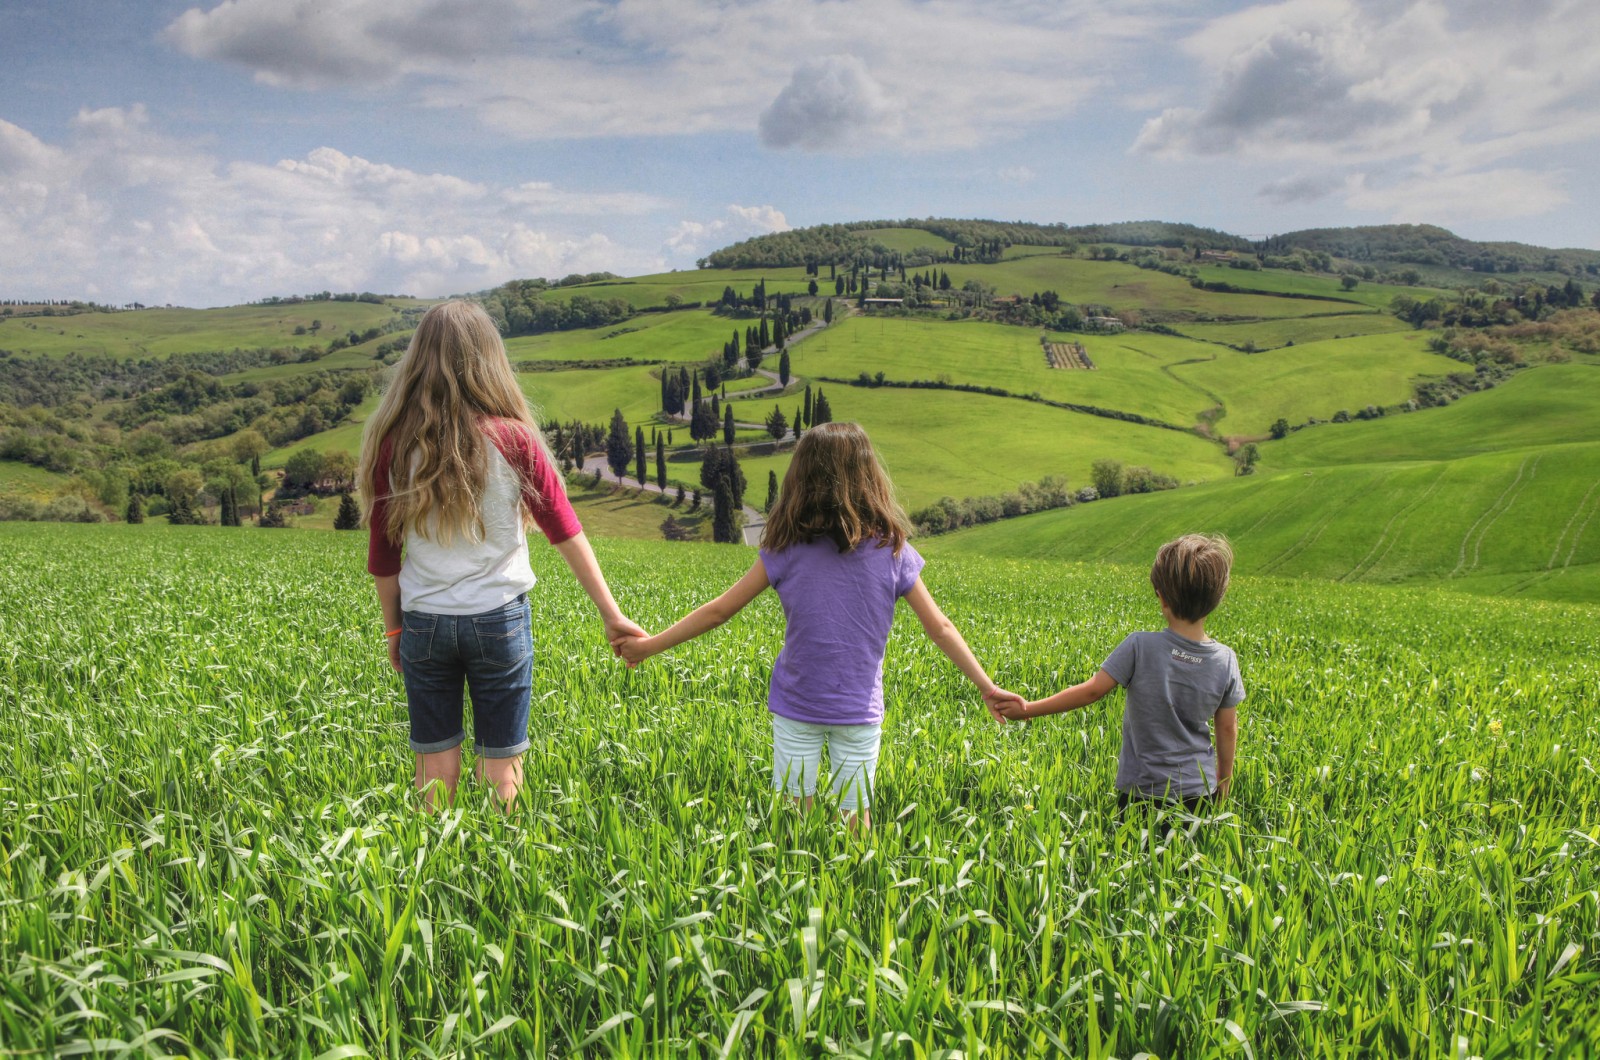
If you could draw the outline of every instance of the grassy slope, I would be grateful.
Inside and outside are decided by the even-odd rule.
[[[1465,398],[1455,406],[1365,423],[1320,426],[1262,448],[1268,470],[1252,478],[1146,497],[1131,497],[985,526],[928,542],[932,552],[1146,563],[1160,542],[1192,530],[1226,533],[1235,542],[1240,572],[1375,581],[1435,580],[1473,591],[1587,601],[1600,599],[1600,394],[1584,387],[1596,369],[1577,365],[1531,370],[1497,390]],[[1548,406],[1553,417],[1540,426],[1529,410]],[[1332,455],[1340,466],[1318,466],[1317,460]]]
[[[933,390],[916,391],[829,386],[825,388],[836,420],[856,420],[866,427],[889,470],[904,503],[917,509],[945,496],[997,494],[1048,474],[1065,475],[1075,486],[1084,484],[1094,460],[1109,457],[1145,464],[1185,481],[1211,479],[1228,475],[1230,466],[1219,446],[1193,435],[1080,414],[1017,400]],[[769,468],[782,476],[790,457],[781,454],[742,462],[750,482],[764,482]]]
[[[70,481],[68,476],[14,460],[0,460],[0,493],[13,493],[36,499],[47,499]]]
[[[732,286],[740,295],[748,296],[757,282],[765,278],[768,295],[780,293],[806,294],[810,278],[802,267],[752,270],[730,270],[708,269],[664,273],[550,289],[540,297],[560,301],[580,294],[597,300],[620,298],[637,307],[664,305],[667,295],[675,294],[686,302],[714,302],[720,299],[726,286]]]
[[[1296,344],[1357,336],[1394,333],[1409,330],[1410,325],[1386,313],[1345,314],[1279,319],[1266,321],[1177,325],[1177,330],[1194,339],[1238,346],[1251,341],[1259,349],[1271,349],[1291,343]]]
[[[1342,408],[1353,413],[1368,404],[1398,404],[1411,396],[1413,379],[1461,370],[1460,363],[1426,350],[1427,332],[1408,332],[1306,344],[1259,354],[1226,356],[1200,363],[1175,366],[1171,372],[1180,379],[1219,397],[1227,413],[1217,421],[1220,430],[1230,433],[1263,434],[1280,415],[1296,425],[1314,417],[1326,420]]]
[[[741,337],[748,321],[714,315],[708,310],[685,310],[676,312],[642,315],[620,324],[604,327],[513,338],[506,341],[508,354],[513,362],[524,360],[579,360],[625,358],[697,362],[721,351],[722,345],[737,331]]]
[[[908,253],[918,249],[928,248],[947,253],[954,245],[949,240],[922,229],[908,228],[885,228],[881,229],[862,230],[858,234],[891,250]]]
[[[393,304],[321,301],[286,305],[252,305],[213,309],[152,309],[112,313],[86,313],[68,317],[11,319],[0,318],[0,347],[22,354],[63,355],[70,352],[121,357],[163,357],[173,353],[262,347],[324,345],[333,338],[352,330],[361,331],[383,324],[397,313]],[[293,335],[295,326],[310,327],[315,319],[323,322],[319,334]]]

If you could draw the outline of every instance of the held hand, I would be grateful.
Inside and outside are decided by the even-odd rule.
[[[624,616],[619,615],[614,619],[605,621],[605,635],[615,654],[620,656],[619,645],[622,641],[648,636],[647,632],[641,627]]]
[[[1000,707],[999,713],[1006,721],[1016,721],[1027,720],[1035,716],[1030,710],[1031,704],[1018,697]]]
[[[1010,717],[1004,710],[1008,707],[1020,707],[1024,702],[1023,697],[1017,694],[997,687],[983,694],[983,700],[991,715],[997,723],[1003,723]]]
[[[614,651],[627,662],[630,668],[637,667],[642,661],[656,653],[650,649],[649,638],[642,636],[618,639],[613,645]]]

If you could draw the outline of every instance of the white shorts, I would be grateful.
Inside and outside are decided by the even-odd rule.
[[[822,724],[797,721],[773,713],[772,718],[774,750],[774,789],[796,797],[815,795],[824,741],[828,745],[832,793],[843,810],[855,811],[868,807],[880,750],[881,724]]]

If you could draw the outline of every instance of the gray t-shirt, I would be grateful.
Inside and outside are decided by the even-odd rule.
[[[1130,633],[1100,667],[1127,691],[1116,785],[1117,789],[1149,796],[1183,798],[1210,794],[1216,787],[1216,769],[1209,725],[1217,710],[1234,707],[1246,697],[1235,653],[1217,641],[1195,642],[1167,630]]]

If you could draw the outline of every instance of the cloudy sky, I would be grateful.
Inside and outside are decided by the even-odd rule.
[[[939,215],[1073,223],[1162,218],[1257,235],[1311,226],[1428,221],[1476,238],[1599,248],[1600,5],[1588,0],[1308,0],[1258,4],[1193,0],[454,0],[0,0],[0,296],[215,305],[325,289],[438,295],[486,288],[512,278],[604,269],[627,274],[691,267],[706,251],[758,233],[831,221]]]

